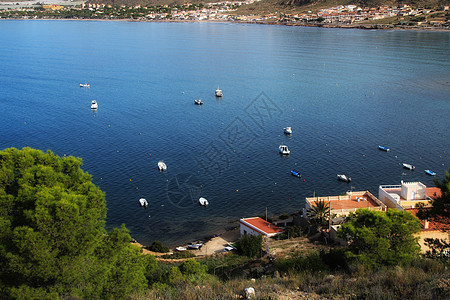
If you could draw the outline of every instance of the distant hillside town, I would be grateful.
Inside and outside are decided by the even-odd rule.
[[[361,7],[354,5],[337,6],[320,10],[316,12],[308,11],[292,14],[278,12],[261,15],[248,14],[242,15],[238,13],[238,8],[255,2],[255,0],[247,0],[245,1],[226,1],[201,4],[195,4],[189,3],[181,5],[131,6],[123,6],[116,7],[111,5],[66,1],[51,4],[26,2],[22,5],[13,2],[0,4],[0,18],[28,19],[30,18],[41,19],[107,19],[111,20],[124,19],[143,21],[223,21],[284,24],[293,25],[317,25],[321,26],[334,25],[377,24],[383,25],[398,26],[436,27],[448,29],[450,24],[449,6],[444,6],[437,10],[422,8],[417,8],[407,5],[403,5],[396,7],[385,6],[373,7]],[[380,22],[380,20],[388,20],[388,22]]]

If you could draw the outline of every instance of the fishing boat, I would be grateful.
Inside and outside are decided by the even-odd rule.
[[[296,177],[300,178],[302,176],[299,172],[295,170],[291,170],[291,174]]]
[[[215,91],[215,96],[218,97],[222,97],[223,95],[223,93],[221,89],[217,88]]]
[[[337,179],[341,181],[348,182],[352,181],[351,180],[351,178],[343,174],[337,174]]]
[[[286,155],[290,154],[290,151],[286,145],[280,145],[279,148],[279,152],[284,155]]]
[[[141,207],[145,207],[145,209],[148,205],[148,201],[144,198],[140,198],[139,201]]]
[[[167,166],[163,161],[159,161],[158,164],[158,169],[161,171],[165,171],[167,170]]]
[[[97,109],[98,107],[98,102],[97,104],[96,100],[92,100],[91,105],[91,109]]]
[[[194,102],[196,105],[202,105],[203,103],[201,99],[195,99]]]
[[[391,150],[387,147],[383,146],[378,146],[380,150],[388,152],[386,151],[390,151]]]
[[[80,87],[90,87],[90,84],[86,83],[82,83],[81,82]]]
[[[436,174],[436,173],[432,171],[427,169],[428,170],[424,170],[425,173],[431,176],[435,176]]]
[[[411,170],[414,170],[415,168],[416,167],[410,164],[404,163],[402,164],[403,166],[403,168]]]
[[[207,206],[209,204],[208,200],[202,197],[200,197],[199,200],[199,204],[203,206]]]
[[[292,128],[291,127],[287,127],[285,128],[284,129],[284,133],[287,134],[292,134]]]

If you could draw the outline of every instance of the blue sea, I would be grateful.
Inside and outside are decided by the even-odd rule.
[[[264,215],[267,209],[269,216],[297,212],[304,207],[305,197],[337,195],[350,190],[368,190],[377,196],[379,185],[400,184],[401,180],[422,182],[432,187],[434,178],[424,173],[426,168],[437,172],[436,179],[442,179],[450,164],[450,33],[312,28],[219,23],[161,23],[82,21],[4,21],[0,23],[0,149],[30,147],[52,151],[59,155],[71,155],[83,158],[83,169],[91,174],[94,182],[106,193],[108,229],[125,224],[135,239],[146,245],[157,239],[169,245],[181,244],[235,226],[238,218]],[[352,178],[351,185],[337,181],[336,174],[346,174]],[[286,144],[292,152],[287,156],[280,156],[278,146]],[[156,165],[162,159],[168,166],[167,172],[159,172]],[[138,201],[142,196],[150,202],[147,209],[140,207]],[[416,165],[416,171],[402,169],[402,162]],[[198,197],[205,197],[210,203],[208,207],[198,205]],[[100,107],[95,111],[90,110],[90,102],[95,99]],[[214,92],[219,86],[225,96],[216,99]],[[285,135],[282,128],[292,126],[292,136]],[[302,179],[291,176],[293,168],[301,173]],[[379,151],[378,145],[390,147],[390,152]],[[203,99],[203,106],[194,105],[194,99]],[[90,83],[91,88],[80,88],[80,83]]]

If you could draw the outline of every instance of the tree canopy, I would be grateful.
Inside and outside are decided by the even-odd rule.
[[[420,230],[420,222],[410,213],[406,211],[394,210],[388,209],[387,212],[376,211],[365,209],[360,209],[348,216],[348,221],[342,225],[338,232],[339,236],[347,240],[350,257],[355,258],[364,263],[372,266],[381,264],[390,265],[406,262],[419,255],[420,249],[417,238],[412,236]]]
[[[435,185],[441,190],[441,195],[431,201],[432,208],[428,209],[421,206],[418,214],[419,218],[424,219],[440,221],[443,219],[450,219],[450,170],[445,172],[445,178],[441,182],[437,180],[434,181]]]
[[[69,297],[94,298],[120,298],[140,291],[147,286],[144,274],[145,264],[140,257],[138,248],[129,243],[130,239],[127,229],[123,226],[107,233],[105,229],[106,206],[104,193],[92,183],[90,175],[81,169],[82,160],[73,156],[59,157],[50,151],[44,152],[29,148],[18,149],[10,148],[0,152],[0,262],[2,269],[0,276],[0,298],[27,298],[31,297],[44,298]]]

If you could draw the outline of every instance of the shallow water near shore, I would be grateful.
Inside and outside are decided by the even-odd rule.
[[[69,22],[53,21],[0,21],[0,75],[1,89],[0,148],[27,146],[44,150],[50,149],[58,155],[73,155],[83,158],[84,170],[92,174],[93,182],[105,192],[108,207],[107,228],[125,223],[134,238],[144,245],[156,239],[173,245],[214,233],[234,225],[239,218],[265,214],[267,208],[269,215],[295,212],[304,207],[305,197],[343,194],[349,190],[369,190],[377,197],[379,184],[400,184],[400,180],[419,181],[433,187],[433,178],[422,171],[431,168],[441,180],[450,166],[450,33],[434,32],[334,29],[216,23],[149,23],[127,22]],[[351,184],[338,182],[335,174],[346,174],[352,178]],[[280,156],[278,148],[283,143],[291,149],[290,156]],[[158,160],[164,160],[168,168],[167,172],[158,172]],[[202,208],[197,202],[200,195],[208,199],[210,205]],[[150,202],[147,210],[138,206],[141,196]],[[90,101],[97,99],[100,108],[91,112]],[[416,171],[402,169],[403,162],[415,165]],[[213,92],[219,86],[225,95],[217,99]],[[293,127],[293,134],[288,136],[282,132],[285,126]],[[299,170],[303,178],[290,176],[291,169]],[[378,150],[378,144],[390,147],[389,153]],[[80,88],[79,83],[90,82],[91,88]],[[194,98],[205,102],[202,106],[194,105]]]

